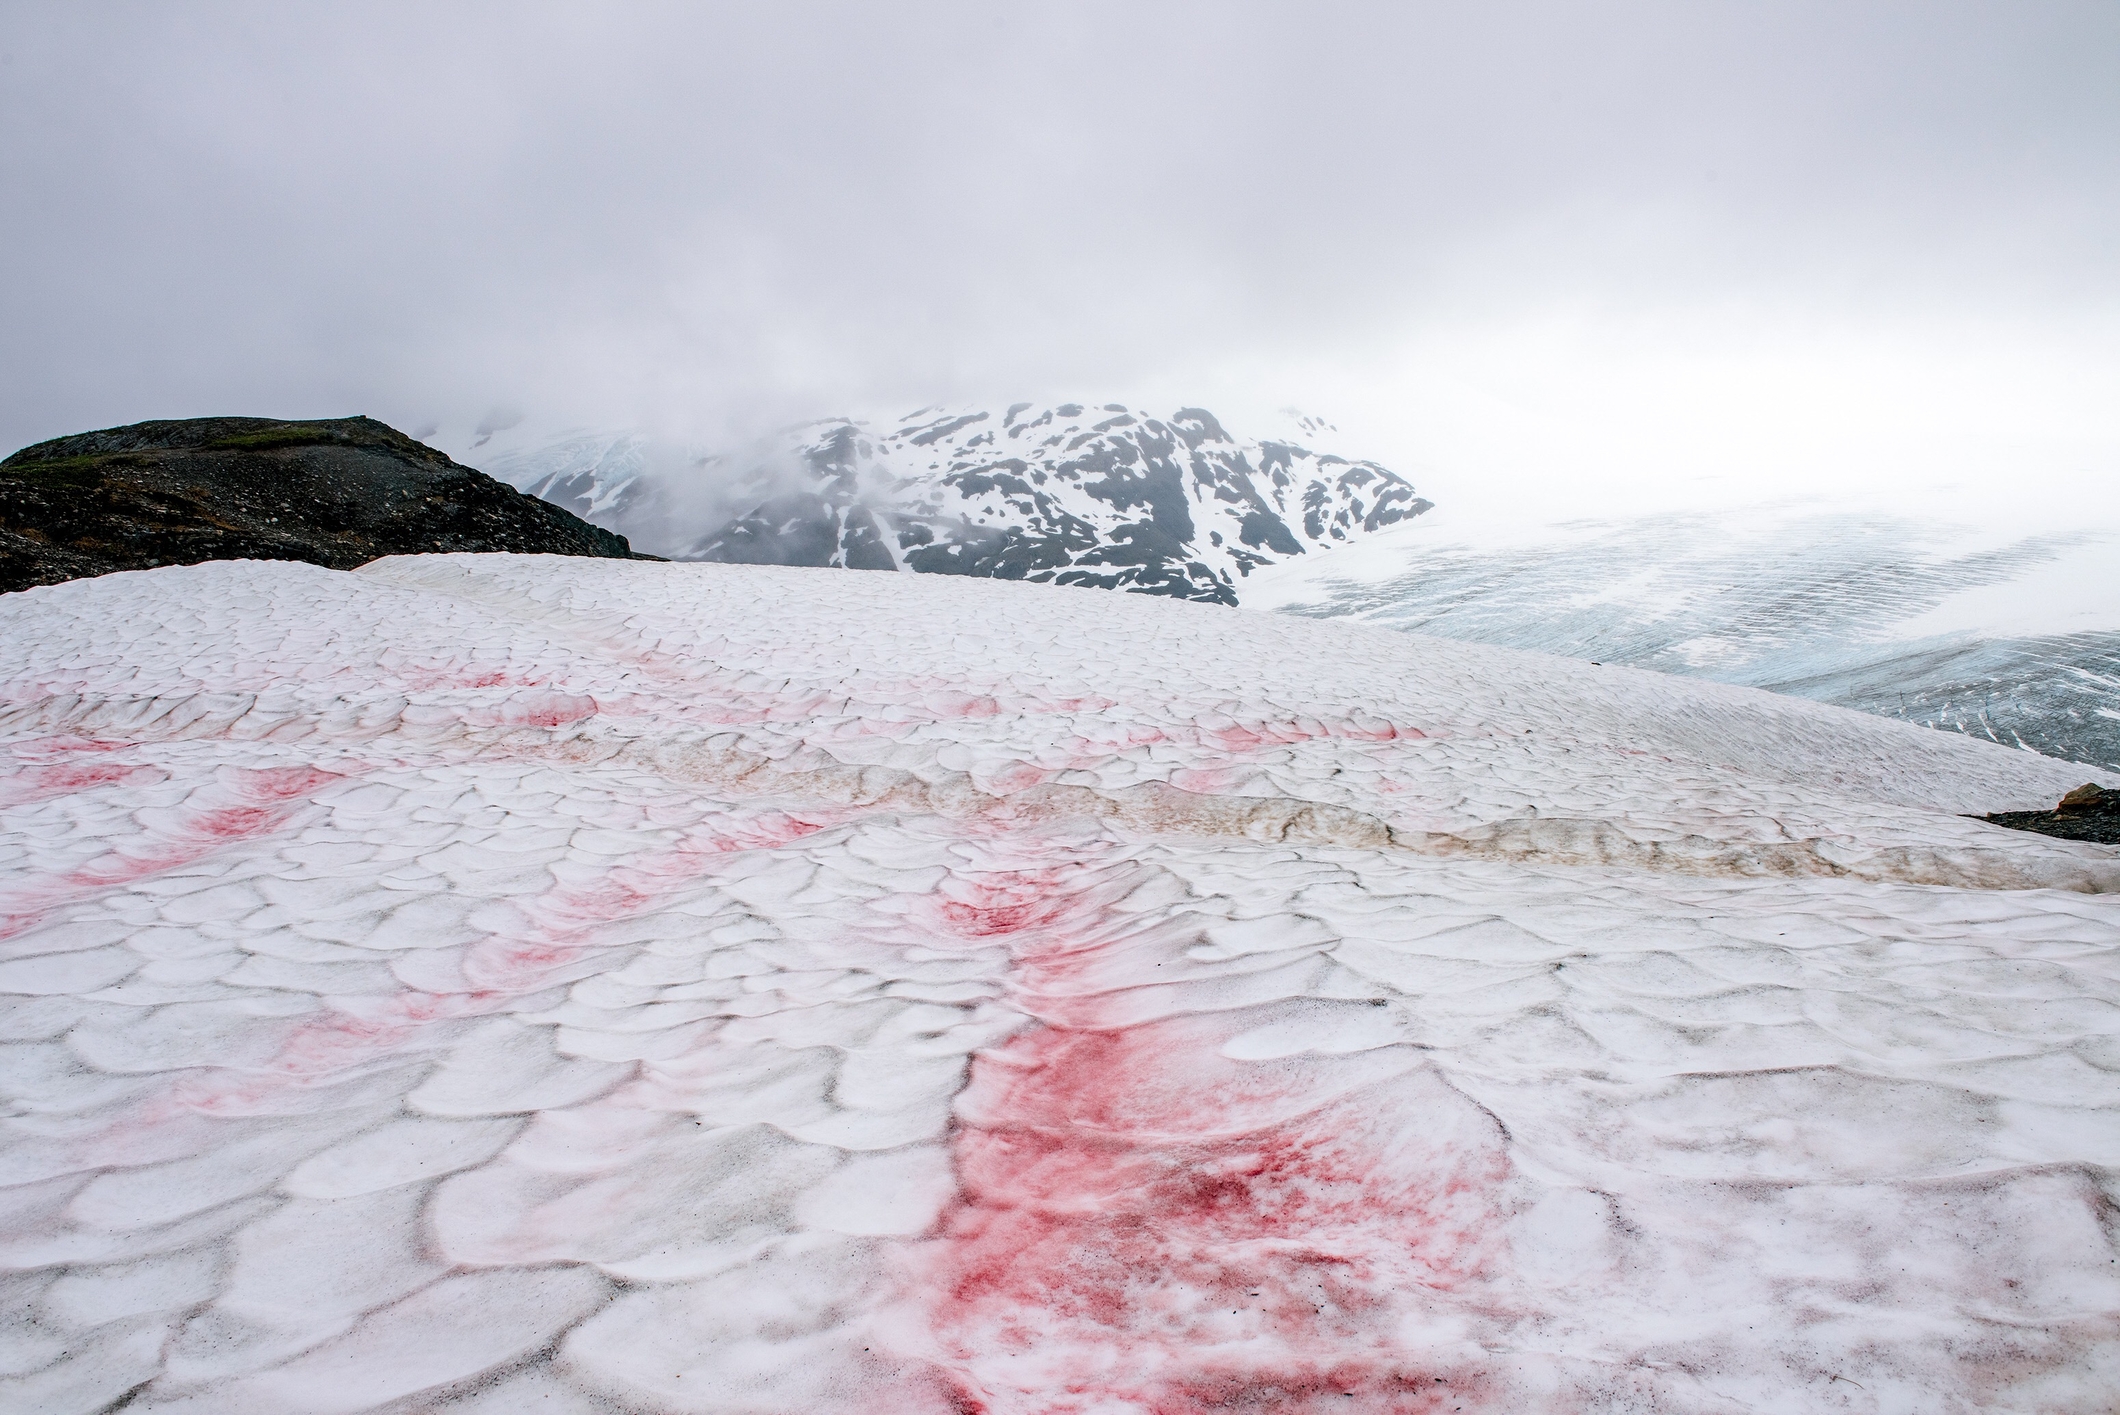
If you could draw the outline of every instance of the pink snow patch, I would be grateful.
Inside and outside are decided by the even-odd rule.
[[[214,785],[197,794],[207,803],[180,813],[173,823],[109,850],[65,874],[40,880],[13,897],[0,901],[0,940],[35,926],[56,906],[196,862],[227,843],[258,838],[281,829],[305,800],[326,785],[344,779],[341,774],[310,766],[260,769],[225,768],[217,773]]]
[[[948,691],[927,694],[921,704],[938,719],[994,717],[1002,712],[1002,704],[990,695]]]
[[[401,692],[420,692],[500,688],[537,689],[547,686],[548,673],[521,665],[503,666],[431,659],[407,661],[392,653],[378,663],[364,667],[349,664],[336,667],[333,676],[344,677],[363,672],[370,683],[379,683]]]
[[[1056,773],[1026,762],[1016,761],[974,773],[974,782],[987,792],[1004,795],[1037,787],[1049,781]]]
[[[1217,714],[1208,714],[1194,721],[1160,726],[1138,723],[1083,723],[1064,742],[1068,767],[1083,768],[1145,747],[1174,746],[1209,758],[1195,770],[1213,770],[1220,763],[1239,762],[1264,752],[1315,741],[1375,743],[1428,740],[1449,734],[1365,716],[1331,721],[1309,718],[1236,720]],[[1212,790],[1216,787],[1194,787],[1186,789]]]
[[[270,1060],[258,1069],[212,1068],[180,1076],[168,1093],[164,1116],[179,1110],[219,1117],[277,1114],[289,1110],[293,1095],[333,1082],[406,1051],[422,1049],[436,1023],[490,1014],[509,1003],[510,997],[499,993],[437,994],[411,990],[379,997],[340,1000],[337,1006],[295,1025]]]
[[[482,704],[464,709],[462,715],[465,725],[473,727],[533,727],[554,728],[585,720],[598,712],[598,702],[592,697],[554,692],[524,692],[514,694],[496,703]]]
[[[660,903],[673,889],[698,882],[716,858],[733,853],[781,848],[827,827],[832,820],[773,812],[721,819],[664,848],[654,850],[614,867],[594,886],[557,888],[530,907],[561,933],[628,916]]]
[[[1169,784],[1176,789],[1196,794],[1216,794],[1230,790],[1237,782],[1240,774],[1229,767],[1212,768],[1177,768],[1170,773]]]
[[[238,797],[237,804],[211,807],[195,814],[179,830],[170,848],[195,856],[205,852],[200,847],[267,834],[277,829],[290,816],[292,807],[323,787],[342,778],[340,774],[309,766],[258,769],[226,768],[217,777],[225,793]]]
[[[256,769],[227,767],[217,774],[217,780],[235,793],[254,801],[265,802],[283,802],[310,795],[323,787],[343,778],[343,774],[311,765]]]
[[[211,805],[188,813],[160,839],[138,850],[113,851],[64,877],[66,884],[97,888],[127,882],[198,859],[223,843],[266,835],[284,824],[298,804],[322,787],[343,778],[337,773],[306,766],[257,770],[228,768],[218,774],[217,789],[203,795],[237,798],[233,804]]]
[[[464,979],[475,989],[501,996],[519,996],[549,985],[555,974],[576,964],[598,947],[594,932],[602,926],[662,907],[674,892],[696,885],[720,859],[735,853],[781,848],[827,827],[829,821],[774,812],[718,820],[674,843],[615,865],[592,885],[560,885],[521,905],[520,923],[513,930],[493,933],[468,947],[461,966]]]
[[[825,827],[819,822],[774,812],[718,823],[674,845],[613,868],[599,884],[585,888],[557,887],[525,907],[525,934],[492,934],[466,948],[462,971],[472,990],[450,993],[410,990],[380,996],[336,998],[327,1012],[296,1025],[268,1064],[253,1070],[218,1069],[183,1078],[170,1094],[174,1104],[190,1111],[219,1116],[277,1113],[294,1093],[343,1078],[346,1074],[434,1043],[436,1024],[489,1015],[550,984],[556,973],[595,953],[594,928],[656,908],[673,890],[696,882],[715,858],[749,850],[778,848]]]
[[[1018,1002],[1046,1024],[975,1058],[952,1146],[961,1189],[913,1274],[939,1364],[961,1410],[1003,1415],[1079,1415],[1121,1409],[1180,1415],[1221,1410],[1416,1412],[1498,1408],[1499,1393],[1459,1355],[1409,1339],[1434,1305],[1476,1302],[1502,1249],[1503,1188],[1511,1173],[1499,1128],[1402,1048],[1246,1062],[1223,1055],[1224,1043],[1250,1024],[1242,1011],[1115,1026],[1108,1021],[1118,974],[1154,971],[1128,960],[1140,945],[1102,905],[1089,873],[1057,866],[951,880],[929,907],[935,922],[966,939],[1006,938],[1015,954]]]
[[[0,806],[25,805],[106,786],[155,784],[168,779],[167,773],[152,765],[86,761],[27,767],[0,778]]]

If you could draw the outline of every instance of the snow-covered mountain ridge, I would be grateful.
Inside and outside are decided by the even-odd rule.
[[[777,442],[747,454],[697,459],[698,475],[717,480],[724,508],[699,534],[657,546],[684,559],[959,574],[1113,588],[1234,605],[1241,582],[1256,569],[1341,544],[1429,509],[1408,481],[1378,463],[1317,451],[1291,437],[1239,439],[1204,409],[1185,408],[1163,418],[1120,405],[1014,403],[1004,410],[926,408],[887,422],[838,416],[791,429]],[[491,473],[599,524],[650,540],[671,528],[671,489],[649,466],[648,441],[638,435],[582,433],[488,459]],[[1316,418],[1294,414],[1290,432],[1312,439],[1335,430]]]

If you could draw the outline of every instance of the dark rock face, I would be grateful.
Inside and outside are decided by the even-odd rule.
[[[2120,790],[2108,790],[2089,783],[2064,795],[2054,811],[1997,813],[1983,817],[1986,821],[2010,828],[2031,831],[2065,839],[2120,845]]]
[[[639,559],[624,538],[475,471],[373,419],[358,417],[296,422],[249,417],[151,422],[65,437],[23,449],[0,462],[0,592],[117,571],[236,558],[298,560],[343,570],[391,554],[496,551]]]

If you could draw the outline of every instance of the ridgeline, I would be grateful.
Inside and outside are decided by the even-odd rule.
[[[231,417],[148,422],[64,437],[25,448],[0,462],[0,593],[112,572],[224,559],[292,560],[345,570],[387,555],[448,552],[513,552],[642,559],[624,538],[474,470],[376,420],[364,417],[303,421]]]

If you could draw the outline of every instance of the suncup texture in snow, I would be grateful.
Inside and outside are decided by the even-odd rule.
[[[933,1412],[2110,1411],[2119,1387],[2120,851],[1992,827],[1968,813],[2048,807],[2085,772],[2023,752],[1755,691],[1349,625],[975,579],[511,556],[424,556],[344,571],[240,561],[108,576],[0,599],[6,1138],[0,1146],[6,1409],[26,1412]]]

